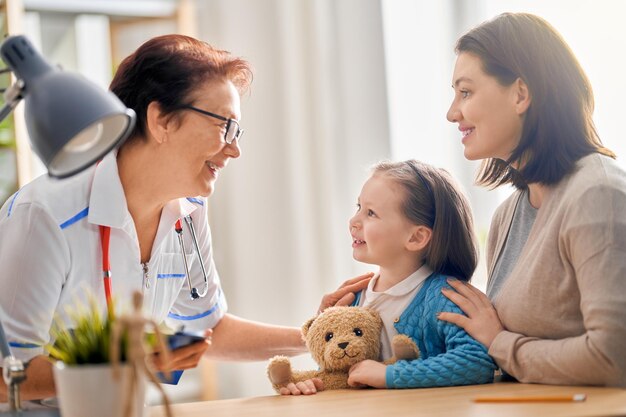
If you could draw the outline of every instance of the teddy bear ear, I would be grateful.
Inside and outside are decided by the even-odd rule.
[[[371,315],[371,316],[375,321],[378,324],[382,327],[383,323],[379,313],[376,310],[365,307],[363,309],[368,313]]]
[[[303,337],[306,337],[309,330],[313,322],[316,320],[317,316],[312,318],[311,318],[304,323],[301,329],[301,334],[302,332]]]

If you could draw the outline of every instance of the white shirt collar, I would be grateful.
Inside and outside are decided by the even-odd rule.
[[[392,287],[383,292],[375,292],[373,289],[380,275],[377,275],[370,281],[366,290],[366,298],[369,300],[373,300],[379,296],[384,295],[399,297],[403,296],[409,293],[429,277],[433,271],[428,265],[425,264],[416,271]]]

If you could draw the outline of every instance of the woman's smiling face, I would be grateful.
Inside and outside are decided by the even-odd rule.
[[[482,60],[474,54],[463,52],[458,55],[453,76],[454,99],[447,113],[447,119],[453,123],[457,123],[462,135],[465,157],[470,160],[493,158],[507,160],[518,144],[521,137],[525,111],[520,114],[518,83],[515,82],[509,86],[502,86],[495,77],[491,76],[484,72]]]
[[[231,158],[238,158],[241,152],[237,140],[233,141],[230,145],[225,142],[224,137],[227,122],[190,110],[185,110],[181,116],[178,128],[173,131],[171,154],[177,158],[178,184],[184,184],[185,188],[189,188],[188,196],[209,196],[213,191],[220,170],[225,167]],[[226,80],[215,80],[204,83],[197,91],[192,105],[203,110],[228,118],[240,120],[240,103],[239,94],[233,84]]]

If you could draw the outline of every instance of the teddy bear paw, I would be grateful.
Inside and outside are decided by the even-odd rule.
[[[291,365],[289,358],[282,356],[276,356],[271,359],[267,369],[268,376],[271,382],[276,385],[283,384],[287,383],[290,379],[292,374]]]
[[[392,344],[392,348],[394,356],[396,360],[411,360],[419,358],[419,350],[416,344],[411,338],[406,335],[400,334],[393,337]]]

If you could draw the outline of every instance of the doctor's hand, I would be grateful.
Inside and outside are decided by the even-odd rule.
[[[382,363],[371,360],[365,360],[355,364],[349,369],[348,385],[352,387],[357,388],[368,386],[376,388],[386,388],[386,365]]]
[[[366,288],[369,282],[374,275],[374,273],[368,273],[346,281],[335,291],[329,294],[324,295],[318,310],[318,314],[324,311],[326,308],[334,306],[349,306],[355,299],[355,293]]]
[[[211,344],[211,340],[212,330],[208,328],[205,332],[205,339],[171,351],[169,355],[169,362],[166,363],[158,352],[152,355],[152,360],[154,367],[157,371],[164,371],[181,370],[195,368],[198,364],[200,360]]]
[[[489,349],[496,336],[505,329],[501,322],[495,309],[488,297],[482,292],[470,284],[454,279],[448,279],[448,283],[455,291],[446,288],[442,288],[442,293],[462,310],[468,316],[449,312],[442,312],[438,314],[438,319],[452,323],[462,328],[471,336]]]

